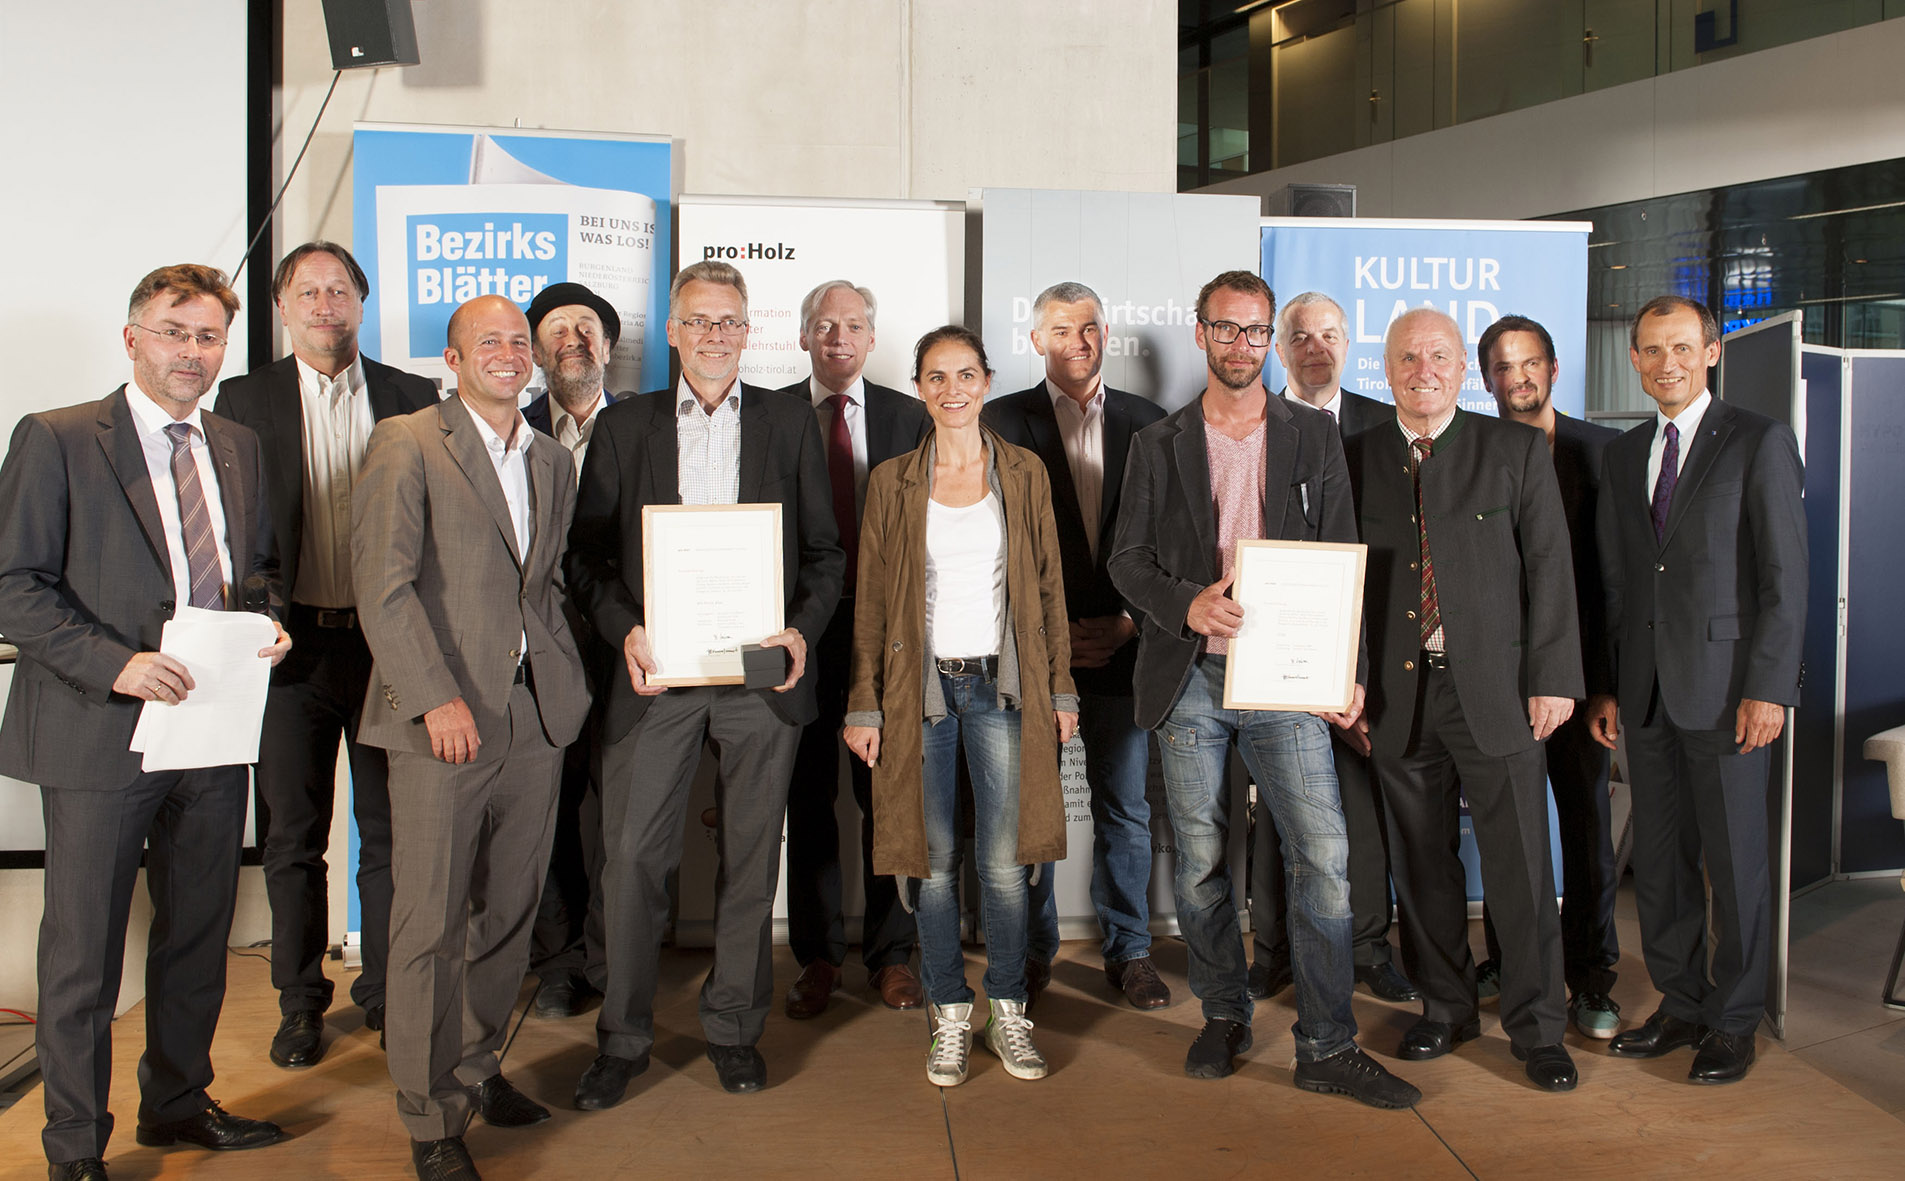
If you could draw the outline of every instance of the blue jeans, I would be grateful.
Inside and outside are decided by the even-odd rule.
[[[1357,1030],[1350,1004],[1354,985],[1350,907],[1347,876],[1348,845],[1327,724],[1306,713],[1233,710],[1222,708],[1225,657],[1205,655],[1196,660],[1186,687],[1158,732],[1163,772],[1177,847],[1175,889],[1180,929],[1189,948],[1189,979],[1207,1020],[1222,1018],[1249,1024],[1253,1007],[1247,992],[1247,967],[1227,861],[1229,748],[1235,741],[1283,840],[1290,938],[1298,1017],[1293,1030],[1298,1061],[1318,1061],[1350,1047]]]
[[[972,1003],[975,994],[965,981],[958,895],[960,859],[957,758],[962,739],[972,780],[976,858],[988,963],[983,983],[989,999],[1025,1001],[1026,867],[1017,860],[1021,714],[997,707],[997,682],[988,676],[940,676],[949,714],[936,723],[922,720],[922,788],[930,877],[920,884],[916,913],[923,985],[932,1004]]]
[[[1091,896],[1103,932],[1102,955],[1108,967],[1150,955],[1149,894],[1153,852],[1149,805],[1146,796],[1150,735],[1133,723],[1133,700],[1127,696],[1085,695],[1081,697],[1079,736],[1083,743],[1094,833]],[[1030,887],[1031,930],[1028,934],[1028,955],[1049,963],[1055,956],[1060,942],[1053,884],[1055,864],[1042,865],[1039,882]]]

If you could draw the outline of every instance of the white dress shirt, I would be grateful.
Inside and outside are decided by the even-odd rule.
[[[512,427],[512,439],[506,441],[480,416],[472,410],[470,415],[494,467],[511,516],[520,561],[526,564],[533,535],[529,485],[526,466],[526,453],[534,434],[517,410]],[[526,631],[519,633],[518,656],[526,655]]]
[[[706,411],[684,377],[677,384],[678,494],[683,505],[733,505],[739,502],[740,412],[743,385],[737,377],[712,414]]]
[[[862,520],[869,469],[866,429],[865,386],[863,378],[857,377],[844,393],[848,400],[845,409],[853,456],[855,499],[855,520]],[[826,401],[837,392],[828,389],[815,377],[810,376],[809,385],[810,397],[814,404],[823,442],[830,445],[835,411]]]
[[[1678,429],[1678,454],[1675,480],[1683,471],[1694,439],[1712,399],[1711,391],[1704,391],[1671,420],[1663,413],[1656,411],[1656,427],[1651,444],[1644,492],[1650,504],[1661,467],[1665,443],[1665,427],[1671,421]]]
[[[142,449],[165,535],[177,606],[189,604],[191,581],[176,487],[172,473],[172,441],[165,428],[179,420],[193,428],[189,450],[196,465],[228,601],[233,580],[233,568],[225,515],[216,471],[203,428],[201,411],[197,406],[183,419],[175,420],[134,382],[127,382],[126,398]]]
[[[360,357],[335,378],[326,377],[298,358],[297,363],[303,431],[303,527],[296,584],[291,590],[293,601],[320,608],[348,608],[355,605],[350,555],[353,487],[356,473],[361,469],[374,423]]]
[[[1044,385],[1052,400],[1082,518],[1090,552],[1096,557],[1099,538],[1104,476],[1104,448],[1103,433],[1105,390],[1101,377],[1096,379],[1094,392],[1082,405],[1048,380]]]
[[[600,389],[580,422],[550,394],[551,425],[555,440],[569,450],[574,460],[575,477],[579,486],[583,465],[600,409],[607,403],[603,393]]]

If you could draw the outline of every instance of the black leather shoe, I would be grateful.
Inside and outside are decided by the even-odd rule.
[[[599,1054],[577,1083],[574,1099],[576,1107],[582,1110],[606,1110],[621,1102],[630,1081],[648,1068],[650,1056],[645,1052],[638,1058],[631,1059],[607,1054]]]
[[[708,1044],[706,1053],[709,1060],[714,1064],[721,1085],[728,1093],[748,1093],[760,1091],[766,1084],[766,1069],[764,1060],[754,1046],[739,1046]]]
[[[1386,960],[1379,963],[1355,967],[1355,980],[1368,987],[1371,993],[1381,999],[1393,1002],[1409,1002],[1421,999],[1419,992],[1391,961]]]
[[[1300,1089],[1313,1092],[1345,1094],[1369,1106],[1385,1109],[1401,1109],[1414,1106],[1422,1098],[1419,1089],[1393,1075],[1358,1047],[1352,1046],[1330,1057],[1316,1062],[1297,1062],[1294,1071],[1295,1085]]]
[[[419,1181],[480,1181],[480,1176],[460,1136],[443,1139],[412,1143],[412,1159]]]
[[[1185,1072],[1189,1077],[1211,1079],[1227,1077],[1234,1072],[1234,1057],[1250,1049],[1252,1042],[1251,1026],[1230,1019],[1214,1018],[1207,1021],[1187,1053]]]
[[[363,1028],[381,1032],[385,1029],[386,1006],[381,1002],[364,1007],[364,1015]]]
[[[1754,1033],[1729,1034],[1714,1030],[1701,1042],[1688,1077],[1690,1081],[1700,1084],[1720,1084],[1733,1082],[1743,1078],[1756,1060],[1756,1046]]]
[[[521,1093],[500,1072],[467,1089],[477,1114],[490,1126],[507,1128],[524,1127],[548,1120],[551,1116],[550,1111]]]
[[[1707,1035],[1707,1028],[1658,1010],[1640,1026],[1617,1035],[1610,1041],[1609,1052],[1614,1055],[1647,1059],[1659,1057],[1681,1047],[1699,1044]]]
[[[533,1011],[536,1017],[544,1019],[561,1019],[571,1017],[581,1012],[592,999],[600,994],[583,976],[562,973],[541,980],[534,1000]]]
[[[1510,1045],[1515,1059],[1525,1062],[1525,1074],[1538,1087],[1551,1092],[1564,1092],[1573,1090],[1578,1083],[1578,1073],[1575,1064],[1565,1047],[1558,1042],[1526,1049],[1518,1045]]]
[[[266,1146],[286,1139],[286,1134],[274,1123],[230,1115],[213,1102],[202,1112],[182,1120],[161,1124],[139,1124],[134,1137],[139,1144],[151,1147],[163,1147],[183,1143],[214,1150],[240,1150]]]
[[[269,1055],[271,1061],[282,1069],[301,1069],[315,1065],[323,1055],[322,1033],[324,1025],[322,1013],[314,1009],[300,1009],[284,1015],[270,1046]]]
[[[108,1181],[108,1176],[103,1159],[95,1157],[57,1163],[49,1164],[49,1181]]]
[[[1458,1026],[1426,1018],[1419,1019],[1403,1036],[1396,1055],[1403,1060],[1422,1061],[1437,1058],[1447,1054],[1457,1046],[1480,1036],[1479,1019]]]
[[[1293,984],[1292,971],[1287,964],[1275,969],[1261,961],[1251,964],[1247,978],[1247,992],[1254,999],[1270,999]]]

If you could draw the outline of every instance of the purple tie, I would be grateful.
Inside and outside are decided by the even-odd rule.
[[[1679,456],[1678,429],[1674,423],[1668,422],[1665,427],[1660,469],[1655,483],[1651,505],[1651,517],[1657,543],[1664,540],[1665,525],[1669,514],[1674,488],[1676,483]]]
[[[188,601],[191,606],[211,610],[224,610],[224,581],[197,467],[190,450],[193,429],[189,424],[173,423],[164,428],[172,443],[171,466],[178,502],[183,544],[186,551],[190,584]]]

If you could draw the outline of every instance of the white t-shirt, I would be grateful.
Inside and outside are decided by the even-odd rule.
[[[936,657],[984,657],[999,653],[1005,612],[1005,538],[1000,500],[989,491],[983,500],[965,508],[951,508],[929,499],[926,535],[926,629]]]

